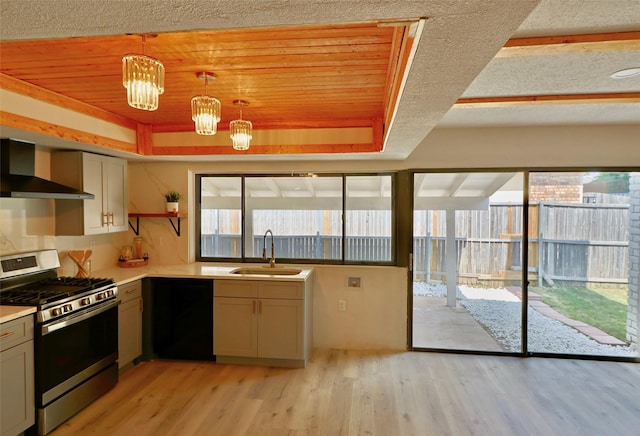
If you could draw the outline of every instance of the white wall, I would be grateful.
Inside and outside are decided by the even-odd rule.
[[[193,173],[198,172],[221,173],[309,171],[376,171],[412,168],[553,167],[607,166],[640,167],[640,126],[610,126],[606,127],[491,128],[481,129],[435,129],[406,161],[352,161],[341,159],[319,161],[221,162],[129,162],[130,211],[161,212],[164,207],[163,193],[170,189],[182,192],[186,196],[180,203],[181,210],[189,214],[182,224],[182,236],[177,237],[168,221],[163,218],[141,219],[140,229],[152,262],[158,264],[171,264],[191,261],[193,254],[192,236],[194,219],[193,192]],[[314,309],[314,330],[316,346],[344,348],[368,348],[401,349],[406,346],[407,290],[406,269],[389,267],[318,266],[315,278]],[[0,255],[35,249],[56,248],[62,252],[72,249],[87,249],[92,241],[95,246],[93,270],[115,265],[122,244],[130,244],[134,235],[132,231],[88,237],[54,237],[53,204],[51,200],[4,199],[0,200]],[[48,153],[39,151],[36,156],[36,173],[42,177],[48,177]],[[346,276],[361,276],[364,286],[362,290],[346,289]],[[64,259],[62,274],[73,274],[73,266]],[[344,313],[336,310],[339,298],[347,301],[347,309]]]
[[[411,154],[405,163],[407,168],[486,168],[507,167],[530,168],[537,167],[626,166],[640,166],[640,119],[637,125],[603,126],[529,127],[494,128],[434,129]]]
[[[392,267],[315,266],[313,310],[314,320],[314,346],[324,348],[357,349],[393,349],[400,350],[406,348],[407,326],[407,269]],[[348,277],[361,277],[361,288],[348,288],[347,283]],[[346,300],[346,311],[338,311],[338,300]]]

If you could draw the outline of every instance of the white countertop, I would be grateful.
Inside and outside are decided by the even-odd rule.
[[[0,306],[0,323],[11,321],[18,318],[32,314],[36,312],[36,307],[28,306]]]
[[[174,265],[147,265],[143,267],[125,268],[115,266],[110,268],[92,272],[92,276],[112,278],[120,285],[147,277],[188,278],[232,279],[255,280],[288,281],[305,281],[313,271],[313,267],[298,267],[303,271],[296,275],[277,275],[267,274],[263,275],[253,274],[232,274],[231,271],[241,267],[263,267],[265,264],[241,264],[229,266],[212,265],[211,263],[197,262],[197,263]],[[36,308],[29,306],[0,306],[0,323],[9,321],[36,312]]]
[[[188,278],[196,278],[257,280],[294,281],[305,281],[313,272],[313,267],[296,267],[302,270],[299,274],[295,275],[259,274],[232,274],[231,271],[244,267],[263,267],[265,264],[242,264],[226,266],[214,265],[204,262],[196,262],[196,263],[173,265],[149,265],[141,267],[128,268],[116,267],[100,270],[92,272],[92,276],[113,278],[119,286],[120,285],[147,277]]]

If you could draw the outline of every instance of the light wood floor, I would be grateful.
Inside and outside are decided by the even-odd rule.
[[[279,369],[263,367],[223,365],[210,362],[171,361],[161,360],[143,363],[124,373],[115,388],[54,431],[53,436],[88,434],[137,436],[155,435],[493,435],[632,435],[640,429],[640,365],[631,363],[462,355],[408,352],[395,353],[327,350],[316,350],[306,369]]]

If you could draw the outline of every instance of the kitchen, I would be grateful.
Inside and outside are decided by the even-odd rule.
[[[438,126],[423,140],[420,132],[419,146],[405,156],[373,159],[357,154],[347,160],[328,156],[318,160],[304,154],[265,159],[258,155],[195,157],[173,156],[147,159],[136,153],[107,149],[107,154],[127,159],[128,212],[161,212],[164,207],[164,193],[172,189],[184,194],[179,207],[185,212],[179,237],[166,218],[145,218],[140,220],[140,230],[150,262],[150,269],[195,262],[195,208],[194,175],[202,173],[287,173],[292,171],[341,172],[397,171],[412,168],[492,168],[497,166],[512,168],[548,167],[552,158],[554,167],[638,167],[637,149],[638,125],[626,122],[596,125],[512,126],[468,126],[464,128]],[[407,342],[407,267],[398,266],[315,265],[313,291],[313,341],[316,348],[405,350]],[[92,250],[91,271],[94,276],[115,269],[122,246],[133,244],[133,230],[87,236],[56,236],[55,200],[2,198],[0,208],[2,227],[0,250],[1,255],[54,248],[61,253],[59,275],[75,275],[75,265],[63,254],[71,250]],[[36,176],[51,179],[52,149],[70,149],[70,138],[78,131],[87,132],[87,138],[100,132],[105,138],[136,144],[136,130],[115,128],[106,134],[99,124],[59,107],[55,112],[71,118],[61,122],[52,121],[50,107],[41,107],[26,99],[29,116],[57,126],[57,133],[67,134],[67,141],[61,141],[58,134],[51,135],[5,126],[6,114],[20,111],[8,94],[2,94],[2,137],[16,137],[37,143],[35,164]],[[449,90],[451,94],[439,101],[439,112],[424,114],[417,121],[409,115],[413,126],[427,121],[433,126],[440,119],[499,47],[513,32],[537,2],[521,2],[529,9],[503,14],[504,26],[481,55],[470,48],[459,54],[460,58],[468,57],[469,63],[464,79]],[[438,16],[437,11],[420,11],[417,6],[374,4],[380,10],[374,16]],[[235,26],[278,25],[287,18],[253,15],[249,18],[236,17]],[[421,113],[422,101],[429,99],[438,100],[435,94],[424,91],[407,107],[401,106],[404,115]],[[464,46],[467,39],[465,22],[452,23],[450,39]],[[366,286],[363,290],[348,289],[345,279],[350,276],[361,277]],[[82,141],[73,147],[92,152],[104,152],[104,147]],[[346,7],[342,12],[345,21],[360,21],[362,16]],[[283,9],[291,23],[300,22],[301,12]],[[348,316],[336,310],[337,300],[347,301]],[[487,22],[492,22],[489,16],[501,8],[495,5],[496,11],[485,11]],[[457,62],[450,60],[443,68],[455,68]],[[487,23],[474,31],[480,36]],[[366,293],[367,304],[357,304]],[[391,12],[390,7],[408,8]],[[229,23],[219,22],[219,27],[228,27]],[[307,10],[309,17],[319,12]],[[324,20],[331,22],[325,11]]]

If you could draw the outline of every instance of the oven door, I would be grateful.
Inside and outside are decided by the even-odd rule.
[[[117,361],[118,353],[118,308],[119,300],[112,300],[38,327],[36,338],[36,396],[39,407],[44,406],[85,381]]]

